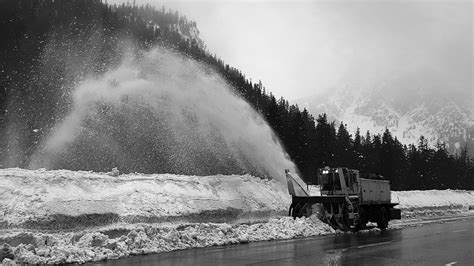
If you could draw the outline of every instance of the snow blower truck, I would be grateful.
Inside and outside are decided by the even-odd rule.
[[[289,170],[285,170],[289,193],[292,195],[292,202],[289,209],[289,215],[294,218],[299,217],[309,217],[314,213],[318,215],[319,219],[328,224],[335,229],[355,232],[366,227],[367,222],[374,222],[382,231],[387,228],[389,220],[396,219],[401,219],[401,210],[393,207],[399,203],[391,203],[390,181],[386,180],[380,180],[378,175],[370,175],[374,178],[360,178],[359,171],[340,167],[338,168],[331,168],[327,167],[318,169],[316,178],[303,182],[300,178],[292,176]],[[310,195],[309,187],[319,187],[320,195],[316,196]]]

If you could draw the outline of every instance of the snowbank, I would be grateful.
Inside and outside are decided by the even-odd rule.
[[[290,200],[286,187],[275,180],[265,180],[247,175],[239,176],[208,176],[148,175],[141,174],[112,176],[102,173],[61,170],[54,171],[13,169],[0,169],[0,228],[61,229],[94,226],[122,222],[134,223],[143,222],[210,222],[249,221],[267,218],[286,211]]]
[[[74,262],[79,263],[121,258],[132,255],[157,253],[190,248],[215,246],[245,243],[257,241],[295,238],[331,234],[335,233],[333,229],[316,219],[306,218],[293,220],[290,216],[277,219],[270,219],[267,223],[245,224],[236,224],[232,225],[225,223],[218,224],[214,223],[183,224],[168,227],[154,224],[117,225],[96,230],[92,232],[44,233],[34,233],[28,232],[12,233],[7,236],[0,237],[0,242],[6,242],[17,246],[12,249],[17,262],[37,264],[70,263]]]
[[[411,217],[427,215],[431,216],[436,215],[448,215],[467,211],[474,206],[474,191],[452,190],[430,190],[422,191],[417,190],[413,191],[392,191],[391,198],[392,196],[392,202],[399,202],[398,208],[402,209],[402,217]]]

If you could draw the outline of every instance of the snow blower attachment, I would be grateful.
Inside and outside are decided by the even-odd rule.
[[[318,169],[317,178],[308,181],[304,181],[307,187],[317,185],[320,187],[320,196],[312,196],[305,190],[301,180],[292,176],[289,170],[285,170],[289,193],[292,195],[292,202],[289,209],[289,215],[295,218],[304,216],[308,217],[315,212],[319,212],[319,216],[322,221],[330,225],[335,229],[339,229],[343,231],[357,231],[366,227],[367,222],[376,222],[379,229],[384,230],[387,228],[389,220],[401,218],[401,211],[393,207],[399,203],[391,203],[390,181],[386,180],[374,179],[360,178],[359,171],[340,167],[338,168],[331,168],[327,167]]]

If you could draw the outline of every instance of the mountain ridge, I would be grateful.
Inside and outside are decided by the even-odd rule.
[[[425,90],[414,91],[415,97],[409,97],[401,101],[404,95],[399,95],[399,99],[388,98],[383,88],[367,90],[361,89],[352,89],[346,85],[303,99],[296,100],[299,106],[305,108],[315,116],[325,112],[330,119],[347,124],[350,133],[354,133],[358,127],[361,132],[382,133],[387,127],[402,144],[418,144],[419,139],[422,135],[427,139],[429,144],[433,146],[440,142],[444,142],[451,153],[459,153],[463,147],[467,146],[469,153],[474,154],[474,108],[468,104],[469,100],[452,97],[439,97],[435,95],[429,96]]]

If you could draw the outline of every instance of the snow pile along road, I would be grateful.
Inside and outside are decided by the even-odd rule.
[[[55,171],[15,169],[0,169],[0,228],[59,229],[68,229],[123,222],[131,223],[146,222],[222,222],[237,221],[250,222],[285,212],[291,199],[284,184],[274,180],[265,180],[247,175],[241,176],[199,176],[155,175],[127,175],[111,176],[107,174],[78,171],[59,170]]]
[[[392,196],[392,202],[399,202],[398,208],[402,209],[402,217],[409,218],[413,218],[419,216],[441,216],[454,214],[468,211],[474,207],[474,191],[452,190],[427,190],[425,191],[416,190],[412,191],[392,191],[391,198]]]
[[[123,258],[132,255],[158,253],[183,249],[245,243],[264,240],[287,239],[320,235],[333,234],[334,230],[320,221],[307,218],[293,220],[290,216],[278,219],[271,219],[265,223],[246,224],[204,223],[163,226],[156,224],[117,225],[90,231],[73,232],[37,233],[26,232],[20,233],[13,233],[8,236],[0,237],[0,241],[16,245],[13,252],[17,261],[35,264],[71,263],[73,262],[80,263],[110,259]]]

